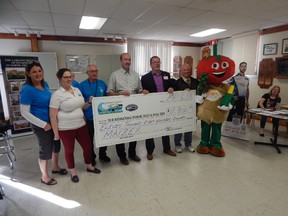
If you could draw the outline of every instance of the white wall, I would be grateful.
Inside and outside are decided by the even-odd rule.
[[[288,31],[282,31],[284,32],[279,32],[260,36],[259,45],[259,54],[258,52],[259,57],[259,61],[257,65],[259,65],[259,62],[264,58],[272,58],[275,60],[276,57],[281,57],[283,56],[282,51],[282,42],[284,38],[288,38]],[[282,100],[281,103],[284,104],[288,104],[288,94],[286,94],[286,89],[288,85],[288,79],[284,79],[276,78],[274,76],[272,86],[276,85],[280,86],[281,90],[281,91],[280,95]],[[277,55],[263,55],[263,50],[264,44],[269,44],[272,43],[278,43]],[[268,89],[260,89],[260,92],[259,90],[255,91],[256,94],[261,96],[264,93],[268,91]],[[255,87],[260,88],[257,84],[257,79],[254,84]]]
[[[249,102],[251,107],[255,108],[259,100],[264,93],[269,92],[269,89],[261,89],[258,85],[258,77],[257,75],[259,67],[259,62],[264,58],[273,58],[282,56],[281,52],[282,44],[282,39],[287,38],[288,30],[283,32],[275,33],[266,35],[258,36],[258,33],[253,32],[241,35],[236,37],[223,40],[223,52],[222,54],[231,58],[235,61],[236,67],[236,72],[240,71],[238,67],[241,61],[246,61],[248,64],[247,73],[250,80],[250,95]],[[288,95],[283,93],[288,83],[288,79],[282,79],[274,78],[272,86],[276,85],[280,86],[281,90],[280,95],[282,99],[282,104],[288,104]],[[263,45],[269,43],[278,43],[278,51],[276,55],[263,56]],[[252,58],[254,60],[251,62]],[[252,74],[256,73],[256,75]]]
[[[193,60],[193,73],[194,71],[193,77],[196,77],[195,70],[200,59],[200,53],[199,55],[201,48],[199,47],[192,47],[176,46],[172,46],[172,51],[171,55],[172,55],[171,63],[172,61],[171,65],[173,68],[173,58],[174,56],[178,56],[180,55],[184,60],[184,57],[188,56],[192,56]],[[172,67],[170,71],[173,71],[173,69]]]
[[[31,52],[31,44],[30,40],[5,39],[0,39],[0,55],[15,55],[17,51],[18,52]]]
[[[41,51],[50,52],[56,52],[57,54],[58,68],[68,67],[66,65],[66,55],[89,55],[90,57],[90,63],[93,64],[97,64],[97,61],[96,56],[99,55],[115,55],[119,54],[119,55],[127,50],[126,46],[112,45],[94,45],[90,43],[84,44],[77,44],[69,43],[71,44],[66,43],[64,44],[58,41],[44,41],[40,40],[39,45]],[[111,73],[111,71],[108,72],[99,70],[99,79],[101,79],[107,82],[109,77]],[[87,78],[87,75],[84,73],[78,73],[75,75],[75,79],[80,82]]]

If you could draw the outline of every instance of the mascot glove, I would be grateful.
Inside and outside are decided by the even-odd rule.
[[[217,105],[218,109],[225,111],[228,111],[232,109],[233,107],[233,106],[230,102],[228,106],[222,105],[223,106],[218,106]]]
[[[196,95],[195,98],[196,103],[198,104],[202,104],[204,102],[203,95]]]

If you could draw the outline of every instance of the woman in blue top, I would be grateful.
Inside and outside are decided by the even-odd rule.
[[[48,85],[44,80],[43,69],[39,62],[34,61],[27,64],[25,70],[26,78],[26,82],[21,91],[20,96],[20,108],[22,116],[28,120],[31,124],[31,127],[38,139],[39,147],[39,158],[38,160],[41,172],[42,173],[41,182],[47,185],[54,185],[58,182],[48,174],[48,167],[47,169],[48,160],[52,159],[52,173],[57,173],[63,175],[67,174],[67,169],[61,169],[58,164],[58,157],[60,150],[60,140],[54,142],[54,136],[53,131],[50,124],[49,111],[49,106],[51,95]]]

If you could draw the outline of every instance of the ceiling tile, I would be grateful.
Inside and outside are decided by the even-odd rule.
[[[15,9],[21,10],[34,11],[49,12],[49,7],[48,0],[10,0],[12,4],[17,8]]]
[[[48,26],[52,27],[53,25],[51,15],[50,13],[36,12],[34,12],[20,11],[21,16],[22,16],[28,25],[39,25]]]
[[[81,16],[65,15],[60,15],[54,14],[53,16],[53,20],[55,27],[73,27],[77,29],[78,29],[81,21]]]
[[[11,33],[12,31],[7,30],[5,27],[0,25],[0,32],[3,33]]]
[[[171,6],[163,4],[157,4],[152,7],[152,8],[147,11],[141,16],[136,20],[153,23],[158,22],[166,17],[167,17],[171,14],[175,13],[177,11],[181,9],[179,7]]]
[[[148,2],[144,2],[132,0],[124,0],[115,11],[112,15],[111,17],[114,18],[118,18],[122,19],[133,20],[144,14],[146,10],[147,10],[153,6],[154,5]]]
[[[94,16],[106,18],[110,18],[112,14],[120,4],[121,0],[87,0],[86,4],[83,11],[83,15],[90,16]]]
[[[198,16],[205,12],[201,10],[189,9],[183,8],[179,10],[178,10],[174,13],[173,13],[169,16],[162,20],[161,19],[161,23],[174,24],[180,24],[184,22],[188,21],[197,16]]]
[[[123,30],[126,26],[130,24],[130,21],[121,20],[117,19],[109,19],[103,26],[101,29],[101,32],[109,32],[118,33],[123,32]]]
[[[9,0],[0,0],[1,2],[1,7],[2,11],[4,9],[15,9],[15,8],[11,3]]]
[[[51,12],[57,14],[76,15],[81,15],[81,13],[84,7],[85,0],[49,0],[51,9]]]
[[[24,25],[26,24],[23,20],[18,11],[14,10],[4,10],[0,9],[0,24],[13,25]]]

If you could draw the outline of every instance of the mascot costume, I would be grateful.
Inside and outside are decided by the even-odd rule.
[[[217,53],[217,46],[214,44],[213,51],[213,55],[203,59],[198,63],[197,70],[197,75],[199,80],[199,84],[197,90],[196,102],[198,103],[197,117],[201,120],[201,139],[200,143],[197,147],[197,152],[203,154],[209,154],[219,157],[225,157],[225,152],[221,143],[221,128],[222,124],[227,118],[228,112],[232,107],[234,86],[230,86],[222,82],[233,76],[235,72],[235,65],[234,61],[227,57],[215,54]]]

